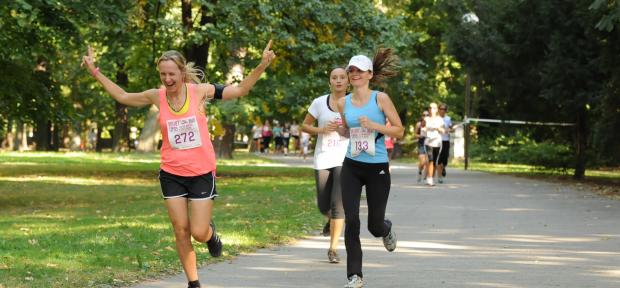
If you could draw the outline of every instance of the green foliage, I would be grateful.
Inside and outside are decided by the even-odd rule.
[[[538,142],[532,139],[530,135],[526,135],[518,131],[514,136],[509,136],[501,135],[494,139],[483,138],[478,140],[478,143],[473,144],[470,152],[475,161],[480,161],[492,163],[499,163],[522,164],[529,165],[546,169],[557,170],[565,172],[573,165],[572,149],[565,145],[558,145],[551,141],[542,141]]]

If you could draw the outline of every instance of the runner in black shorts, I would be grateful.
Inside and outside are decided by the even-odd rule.
[[[227,86],[201,82],[204,72],[197,68],[180,53],[173,50],[164,52],[156,62],[161,83],[159,88],[151,89],[135,93],[129,93],[108,78],[95,66],[93,49],[89,47],[87,55],[83,56],[83,63],[91,74],[115,100],[122,104],[137,107],[155,105],[159,110],[159,120],[163,141],[161,151],[160,171],[159,175],[164,201],[173,230],[177,254],[188,282],[188,288],[196,288],[201,287],[198,277],[196,254],[192,240],[205,243],[212,257],[222,256],[222,243],[212,222],[213,200],[217,195],[214,178],[216,167],[215,153],[211,140],[205,106],[205,102],[213,100],[230,100],[246,96],[275,57],[270,40],[263,52],[260,64],[241,81],[235,85]]]

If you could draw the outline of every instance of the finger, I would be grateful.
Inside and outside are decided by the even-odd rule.
[[[264,51],[269,51],[271,49],[272,43],[272,39],[270,39]]]
[[[92,58],[94,53],[93,50],[93,49],[89,44],[88,49],[88,56]]]

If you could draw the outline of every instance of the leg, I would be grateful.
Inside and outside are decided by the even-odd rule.
[[[347,254],[347,277],[354,275],[362,276],[362,253],[361,242],[359,237],[360,231],[360,222],[359,215],[360,199],[362,187],[362,183],[355,170],[359,168],[353,166],[347,159],[344,160],[342,171],[341,181],[343,203],[345,215],[345,243]]]
[[[191,219],[190,224],[191,230],[191,234],[196,241],[204,243],[208,241],[211,237],[213,232],[210,226],[210,223],[212,215],[212,210],[214,202],[213,199],[207,199],[205,200],[195,200],[190,202],[191,212]]]
[[[366,186],[366,191],[368,210],[368,228],[371,234],[376,237],[384,237],[390,232],[391,226],[385,222],[385,214],[391,183],[391,178],[388,169],[388,163],[383,164],[374,164],[372,168],[368,168],[366,172],[369,180]],[[381,170],[385,171],[385,174],[380,174]]]
[[[327,223],[323,229],[323,236],[327,236],[328,225],[330,225],[329,213],[330,207],[330,197],[331,191],[327,191],[332,187],[333,180],[330,176],[330,171],[326,169],[319,170],[315,170],[315,179],[317,195],[317,205],[320,212],[323,215],[327,218]]]
[[[427,146],[427,156],[428,160],[427,165],[427,180],[429,184],[432,183],[432,179],[434,171],[434,165],[433,150],[435,150],[431,147]]]
[[[168,212],[168,214],[172,224],[175,236],[177,251],[188,281],[194,281],[198,279],[196,259],[196,255],[191,242],[190,224],[188,214],[188,198],[180,197],[178,198],[173,198],[165,200],[166,205]]]
[[[345,215],[343,206],[341,181],[342,167],[335,167],[330,170],[332,171],[331,176],[333,185],[331,191],[331,206],[330,245],[330,250],[336,250],[338,245],[339,239],[343,229],[344,225],[344,217]]]

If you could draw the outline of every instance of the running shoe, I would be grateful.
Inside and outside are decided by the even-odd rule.
[[[211,239],[206,242],[209,252],[212,257],[220,257],[222,254],[222,243],[220,237],[217,235],[215,226],[213,221],[210,221],[210,226],[213,232]]]
[[[330,220],[328,220],[326,224],[324,226],[322,232],[322,236],[326,236],[324,237],[330,236],[331,232],[330,234]]]
[[[422,180],[422,176],[421,172],[418,173],[417,181],[419,184]]]
[[[194,280],[196,281],[192,281],[188,282],[188,288],[201,288],[201,284],[200,284],[199,280]]]
[[[360,288],[364,286],[364,283],[363,278],[357,275],[352,275],[352,276],[348,278],[348,283],[343,287],[346,288]]]
[[[331,249],[328,249],[327,255],[330,263],[339,263],[340,261],[340,259],[336,251]]]
[[[445,166],[443,170],[442,168],[442,177],[446,177],[446,171]]]
[[[387,235],[383,237],[383,244],[387,251],[392,252],[396,249],[397,243],[397,239],[395,234],[393,231],[392,227],[390,227],[390,231]],[[390,221],[391,220],[387,219],[384,221],[390,223],[389,227],[390,226],[392,226]]]
[[[443,184],[444,183],[443,178],[444,177],[439,177],[438,179],[438,183],[441,184]]]
[[[433,179],[432,177],[428,177],[426,180],[427,185],[432,186],[434,186]]]

